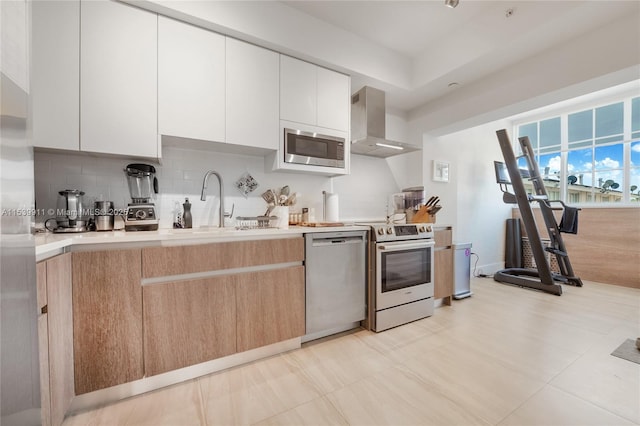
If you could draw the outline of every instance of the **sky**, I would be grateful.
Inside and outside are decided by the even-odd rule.
[[[596,146],[595,151],[591,148],[571,150],[568,153],[568,175],[583,175],[583,185],[593,185],[594,177],[591,172],[595,169],[595,176],[596,186],[600,178],[605,181],[610,179],[621,185],[623,184],[623,144],[617,144],[600,147]],[[631,143],[631,180],[628,186],[635,185],[640,189],[640,141]],[[549,174],[559,173],[561,166],[561,158],[559,152],[541,155],[538,159],[538,162],[541,173],[544,173],[545,167],[549,167]]]

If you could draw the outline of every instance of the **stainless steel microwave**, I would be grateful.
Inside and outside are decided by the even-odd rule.
[[[317,133],[285,128],[284,131],[284,162],[289,163],[340,168],[345,168],[345,151],[346,139],[334,136],[322,135]]]

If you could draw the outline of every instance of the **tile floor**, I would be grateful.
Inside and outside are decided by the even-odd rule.
[[[611,356],[611,352],[626,339],[640,337],[640,290],[587,282],[583,288],[565,286],[561,297],[496,283],[492,280],[479,278],[472,281],[473,296],[438,309],[432,317],[377,334],[361,330],[306,344],[300,349],[135,397],[101,408],[67,417],[63,425],[304,425],[640,425],[640,365]]]

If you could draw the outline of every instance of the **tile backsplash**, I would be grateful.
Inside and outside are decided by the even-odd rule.
[[[264,158],[257,156],[233,154],[164,146],[162,165],[151,163],[156,167],[159,184],[159,193],[154,200],[162,229],[172,227],[175,215],[182,212],[182,204],[188,196],[192,206],[193,227],[218,225],[219,197],[216,177],[210,177],[206,202],[200,201],[200,194],[205,173],[209,170],[215,170],[224,178],[225,210],[229,212],[234,205],[234,217],[264,215],[267,205],[260,195],[269,188],[275,189],[287,185],[298,194],[296,205],[292,207],[292,211],[300,211],[302,207],[308,207],[315,211],[316,220],[322,221],[322,190],[337,192],[340,196],[340,220],[371,219],[384,219],[388,194],[399,191],[387,164],[383,159],[357,156],[352,156],[352,174],[348,176],[330,177],[309,174],[269,172],[264,172]],[[86,208],[91,208],[94,201],[103,200],[113,201],[116,209],[123,209],[131,202],[124,169],[128,163],[145,163],[138,159],[129,159],[110,156],[80,154],[61,152],[35,152],[35,195],[37,208],[47,210],[56,208],[58,191],[66,189],[79,189],[85,192],[84,200]],[[245,196],[235,187],[235,183],[246,171],[260,183],[256,190]],[[37,225],[41,225],[49,216],[37,217]]]

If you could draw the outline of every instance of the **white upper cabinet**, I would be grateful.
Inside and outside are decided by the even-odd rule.
[[[158,49],[158,96],[159,134],[220,142],[225,142],[225,37],[207,30],[160,16],[158,23],[159,44]]]
[[[313,125],[316,125],[317,115],[317,66],[284,55],[280,55],[280,119]]]
[[[348,76],[323,68],[317,67],[317,126],[345,131],[349,132],[350,124],[350,80]]]
[[[156,158],[160,156],[157,120],[157,15],[115,1],[83,1],[81,5],[80,82],[80,148],[84,151]]]
[[[280,87],[280,119],[290,121],[348,132],[350,125],[350,80],[348,76],[290,57],[281,54]]]
[[[226,143],[271,149],[278,149],[279,105],[279,54],[272,51],[230,38],[226,38]]]
[[[32,1],[32,55],[31,78],[32,123],[33,141],[35,147],[53,148],[79,151],[80,147],[79,138],[79,98],[80,1]]]

